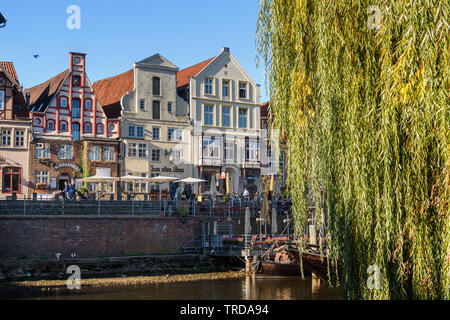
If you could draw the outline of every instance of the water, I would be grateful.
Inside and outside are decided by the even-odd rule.
[[[127,300],[139,300],[143,299],[148,300],[304,300],[341,299],[341,290],[334,288],[330,288],[327,282],[314,277],[305,277],[305,281],[298,277],[268,278],[255,278],[248,276],[241,279],[215,280],[202,280],[187,282],[155,284],[136,288],[127,288],[81,289],[75,294],[51,296],[31,297],[27,299],[56,300],[72,300],[83,299],[94,300],[101,299],[112,300],[116,299]]]

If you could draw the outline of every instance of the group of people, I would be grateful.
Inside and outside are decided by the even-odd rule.
[[[72,184],[69,182],[65,182],[64,188],[60,193],[65,199],[70,200],[80,199],[81,200],[87,200],[88,196],[86,191],[82,191],[81,189],[76,189],[74,184]]]

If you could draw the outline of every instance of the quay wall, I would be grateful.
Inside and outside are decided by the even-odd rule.
[[[11,259],[50,259],[61,258],[84,257],[106,257],[131,255],[174,254],[181,254],[183,245],[201,232],[201,217],[169,217],[89,216],[0,216],[0,260]]]

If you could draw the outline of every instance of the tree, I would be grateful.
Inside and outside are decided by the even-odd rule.
[[[450,299],[450,159],[449,56],[448,52],[449,24],[449,5],[447,1],[395,1],[261,0],[256,36],[259,58],[265,65],[267,77],[266,81],[271,100],[271,118],[274,125],[287,135],[288,190],[293,200],[293,209],[297,231],[304,232],[308,212],[308,193],[312,194],[315,202],[326,204],[316,214],[319,224],[324,214],[328,222],[327,233],[320,237],[330,237],[329,255],[343,263],[340,280],[346,299]],[[367,285],[376,267],[380,272],[379,288]]]

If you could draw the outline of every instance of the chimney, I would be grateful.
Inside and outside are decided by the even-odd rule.
[[[28,111],[30,108],[30,94],[28,91],[26,94],[26,104]]]
[[[230,51],[229,47],[223,47],[222,50],[224,52],[230,53]]]

